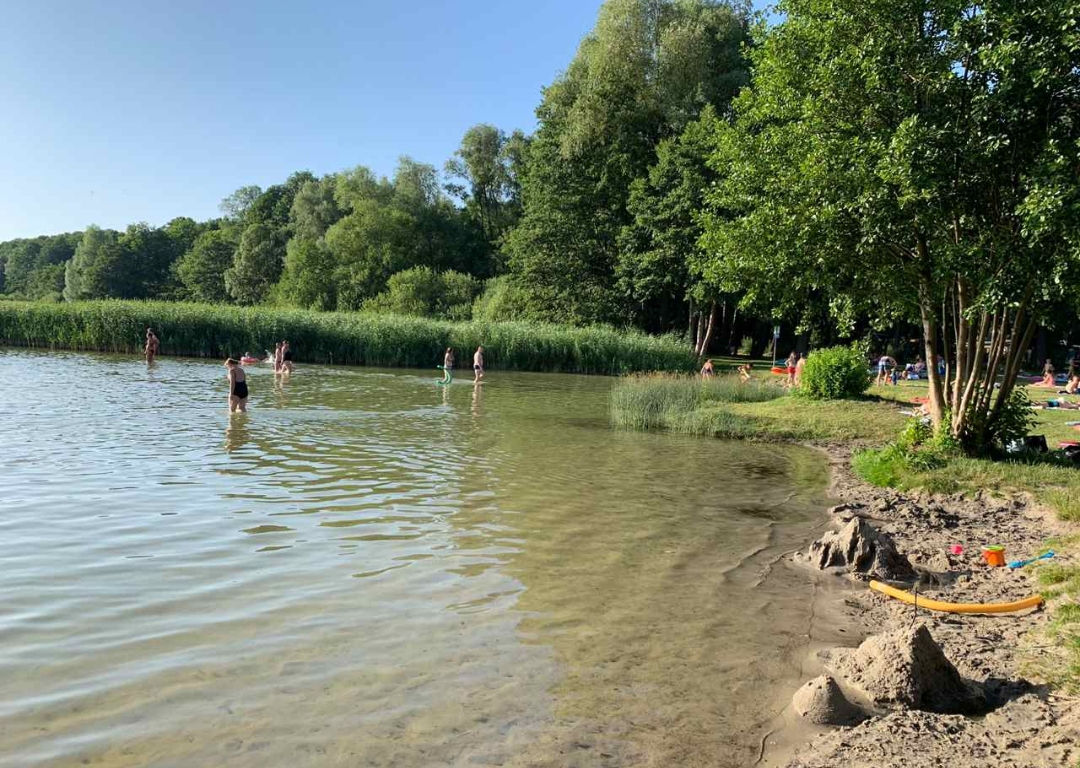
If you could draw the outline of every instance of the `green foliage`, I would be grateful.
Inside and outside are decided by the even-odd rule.
[[[526,298],[523,292],[517,286],[511,274],[486,280],[480,294],[475,300],[472,310],[472,317],[477,320],[491,322],[521,320],[526,316],[525,308]]]
[[[63,289],[63,275],[65,263],[72,258],[76,247],[82,238],[82,233],[71,233],[59,235],[38,237],[30,239],[18,239],[0,243],[0,292],[9,296],[36,299],[52,296]],[[56,279],[59,271],[59,285]]]
[[[199,235],[192,246],[176,263],[176,274],[188,297],[199,302],[216,303],[228,301],[229,297],[225,282],[225,272],[232,266],[238,245],[235,230],[231,228],[206,231]]]
[[[451,345],[464,357],[482,343],[489,368],[576,373],[613,374],[657,370],[686,371],[696,363],[691,352],[677,340],[600,327],[578,328],[535,323],[452,323],[447,321],[365,313],[339,313],[158,302],[101,301],[58,304],[0,302],[0,344],[50,348],[105,351],[137,354],[141,351],[146,327],[153,327],[161,339],[163,354],[208,357],[223,357],[270,346],[276,339],[289,338],[298,361],[343,364],[432,367],[441,361],[444,348]]]
[[[278,233],[271,225],[263,223],[252,223],[244,229],[233,264],[224,274],[225,287],[232,298],[240,304],[257,304],[267,297],[271,288],[281,275],[283,268],[283,251],[281,239]]]
[[[631,182],[646,175],[662,139],[675,137],[710,104],[722,113],[746,77],[740,47],[746,36],[746,19],[729,5],[703,0],[609,0],[601,8],[595,29],[585,38],[564,74],[546,89],[537,113],[539,128],[530,144],[522,184],[523,218],[507,240],[511,269],[528,298],[526,307],[530,316],[578,323],[610,320],[624,315],[614,277],[620,258],[619,235],[632,219],[627,207]],[[635,248],[651,250],[650,244],[639,240]]]
[[[970,453],[979,454],[995,451],[1003,451],[1011,442],[1021,440],[1030,433],[1036,421],[1034,412],[1031,407],[1031,402],[1024,390],[1014,389],[1002,402],[995,418],[991,419],[988,411],[972,409],[968,416],[965,426],[958,439],[962,447]]]
[[[389,278],[387,290],[364,303],[364,311],[378,312],[453,320],[467,320],[471,317],[473,302],[480,289],[480,282],[471,276],[452,271],[437,272],[427,267],[418,267],[396,273]]]
[[[446,189],[464,203],[464,215],[474,222],[483,233],[488,248],[493,256],[506,234],[516,223],[521,213],[520,186],[517,176],[520,170],[527,141],[523,133],[516,131],[510,137],[494,126],[481,124],[468,129],[454,158],[447,162],[445,171],[452,180]]]
[[[95,226],[89,226],[84,233],[71,259],[67,264],[65,270],[65,284],[63,295],[67,301],[71,301],[108,296],[106,286],[101,282],[102,270],[101,266],[108,257],[109,251],[115,246],[118,236],[116,232],[111,230],[103,230]]]
[[[702,207],[706,190],[715,182],[717,175],[706,164],[718,120],[711,106],[707,106],[699,119],[689,124],[680,136],[662,141],[657,150],[656,162],[644,177],[638,178],[631,184],[627,209],[633,220],[622,229],[619,238],[619,256],[615,271],[619,290],[633,309],[635,320],[643,324],[655,316],[659,329],[668,330],[683,323],[682,305],[697,280],[692,278],[691,266],[704,258],[698,247],[702,232],[698,214]]]
[[[908,479],[913,473],[925,472],[944,467],[949,459],[940,452],[928,446],[920,448],[896,443],[882,449],[858,451],[852,456],[852,466],[856,473],[869,483],[883,487],[909,488]]]
[[[683,432],[693,432],[690,426],[694,421],[696,412],[706,406],[723,403],[762,402],[784,396],[784,391],[774,383],[759,380],[743,381],[736,376],[722,376],[707,380],[694,376],[654,375],[626,377],[613,386],[610,396],[609,410],[612,423],[620,428],[637,429],[652,429],[661,428]]]
[[[814,351],[806,359],[802,373],[799,394],[812,399],[838,399],[858,397],[864,394],[870,386],[870,380],[865,359],[860,351],[852,347],[838,346]]]

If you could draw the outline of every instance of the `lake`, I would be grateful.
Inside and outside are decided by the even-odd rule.
[[[811,584],[777,558],[807,542],[824,518],[825,461],[806,449],[613,431],[606,413],[611,378],[492,372],[475,388],[469,371],[447,388],[434,384],[441,372],[301,366],[291,378],[277,381],[267,366],[249,368],[250,414],[229,416],[221,363],[165,358],[149,369],[142,361],[104,355],[0,350],[0,541],[4,545],[0,577],[0,766],[281,766],[733,766],[753,763],[764,735],[800,680],[811,618]]]

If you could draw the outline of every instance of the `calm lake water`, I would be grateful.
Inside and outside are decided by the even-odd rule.
[[[167,358],[153,367],[120,357],[0,350],[0,544],[0,766],[253,766],[719,766],[752,764],[764,734],[798,682],[810,618],[810,584],[775,558],[805,542],[822,519],[825,463],[810,451],[610,430],[605,412],[611,379],[493,372],[482,387],[460,378],[448,389],[433,384],[440,371],[389,371],[302,366],[290,380],[276,382],[267,367],[249,368],[250,415],[228,416],[224,368],[218,363]]]

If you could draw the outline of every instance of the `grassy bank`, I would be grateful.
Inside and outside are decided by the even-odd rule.
[[[812,441],[875,441],[902,428],[905,420],[893,403],[873,398],[857,401],[812,401],[793,397],[779,384],[779,377],[765,376],[743,383],[735,376],[721,376],[708,381],[686,376],[641,376],[624,378],[613,387],[610,402],[610,417],[614,426],[626,429],[657,429],[684,434],[743,439]]]
[[[288,339],[298,361],[337,364],[426,367],[441,363],[443,350],[450,345],[456,349],[461,367],[468,367],[473,349],[483,344],[487,364],[501,369],[599,374],[617,374],[641,371],[691,371],[695,365],[693,353],[675,339],[598,327],[580,328],[534,323],[455,323],[418,318],[356,313],[324,313],[272,308],[249,308],[161,302],[104,301],[63,304],[0,302],[0,344],[56,349],[87,350],[136,354],[141,351],[146,327],[153,327],[161,340],[162,354],[218,358],[250,352],[260,354],[277,340]]]

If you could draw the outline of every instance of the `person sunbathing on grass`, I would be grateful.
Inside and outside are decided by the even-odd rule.
[[[738,366],[737,370],[741,381],[750,381],[751,379],[752,363],[748,363]]]

